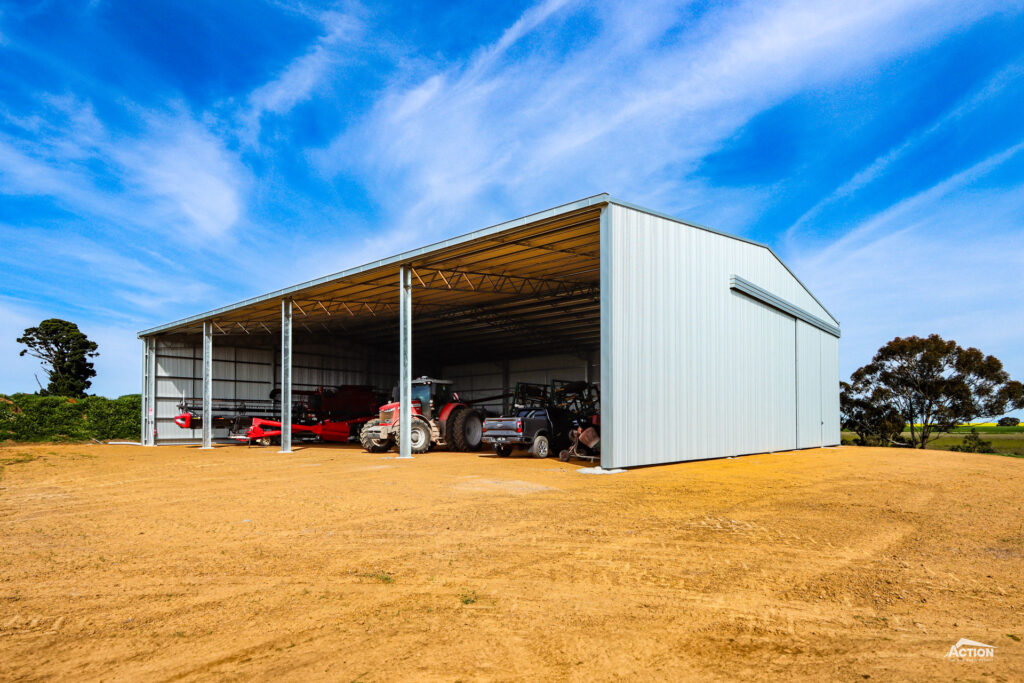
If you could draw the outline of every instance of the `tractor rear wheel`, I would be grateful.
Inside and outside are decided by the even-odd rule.
[[[410,424],[410,452],[414,454],[422,454],[427,452],[431,446],[431,431],[430,426],[423,418],[414,417]],[[400,446],[400,438],[398,442]]]
[[[475,451],[479,449],[482,442],[482,419],[479,413],[468,408],[462,408],[457,411],[452,422],[451,432],[453,445],[457,451]]]
[[[380,423],[380,419],[373,419],[365,423],[362,428],[359,439],[362,446],[367,452],[374,453],[381,453],[386,452],[392,447],[391,438],[375,438],[376,430]]]

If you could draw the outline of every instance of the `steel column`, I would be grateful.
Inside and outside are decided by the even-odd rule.
[[[202,449],[212,449],[212,423],[213,347],[213,321],[204,321],[203,326],[202,385]]]
[[[148,437],[148,446],[157,446],[157,397],[156,392],[157,352],[158,346],[156,338],[150,337],[148,341],[148,349],[146,355],[146,389],[149,399],[147,414],[148,423],[146,427],[146,433]]]
[[[412,358],[412,268],[404,264],[400,269],[400,285],[399,300],[400,372],[399,376],[400,398],[399,432],[400,458],[411,458],[411,402]]]
[[[280,453],[291,453],[292,437],[292,319],[292,299],[284,298],[281,303],[281,320],[282,324],[281,337],[281,392],[280,396],[281,406],[281,446]]]
[[[600,371],[601,439],[601,467],[611,468],[616,445],[614,438],[615,397],[613,383],[613,308],[612,301],[615,292],[613,274],[612,212],[610,205],[601,208],[599,233],[600,249]]]
[[[151,419],[154,406],[154,400],[150,388],[150,372],[151,340],[148,336],[141,339],[143,345],[141,378],[142,382],[141,401],[140,440],[143,446],[154,446],[152,423]]]
[[[149,431],[151,438],[150,445],[156,446],[158,439],[158,419],[157,372],[157,358],[159,345],[157,338],[153,337],[150,341],[150,350],[148,362],[148,377],[150,402],[149,415],[150,424]]]

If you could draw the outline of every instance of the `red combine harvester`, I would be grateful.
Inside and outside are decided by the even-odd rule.
[[[358,435],[361,425],[374,417],[381,402],[386,394],[368,385],[344,385],[335,387],[322,387],[312,391],[293,391],[292,411],[292,431],[296,436],[314,438],[332,442],[344,442]],[[281,422],[276,418],[280,411],[280,390],[275,389],[267,401],[214,400],[214,409],[221,413],[213,417],[213,428],[228,428],[232,437],[240,441],[269,445],[278,440],[281,434]],[[201,404],[183,402],[180,407],[187,411],[175,418],[175,423],[184,428],[201,429]],[[223,412],[236,412],[225,416]]]
[[[412,381],[412,390],[410,436],[411,453],[426,453],[434,445],[460,451],[475,451],[481,446],[484,412],[469,406],[469,402],[460,400],[458,393],[452,391],[452,381],[421,377]],[[379,416],[366,422],[360,434],[360,442],[368,452],[379,453],[388,451],[398,443],[400,406],[397,386],[393,394],[393,402],[381,406]],[[478,399],[474,402],[482,402],[503,396]]]

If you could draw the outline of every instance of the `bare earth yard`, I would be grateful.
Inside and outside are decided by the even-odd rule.
[[[1022,680],[1024,666],[1024,460],[997,456],[852,447],[772,454],[643,469],[610,476],[585,476],[562,462],[438,452],[402,462],[352,448],[307,447],[287,457],[268,449],[7,444],[0,451],[0,680],[74,679],[167,680],[187,679],[392,680],[705,680],[745,678]],[[961,636],[996,646],[993,661],[953,661],[944,656]]]

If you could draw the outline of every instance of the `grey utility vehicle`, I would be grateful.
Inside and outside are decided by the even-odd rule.
[[[516,448],[525,449],[536,458],[545,458],[568,445],[572,419],[567,411],[551,404],[551,392],[546,385],[518,382],[514,394],[512,415],[486,418],[483,424],[482,441],[491,445],[498,456],[509,456]]]

